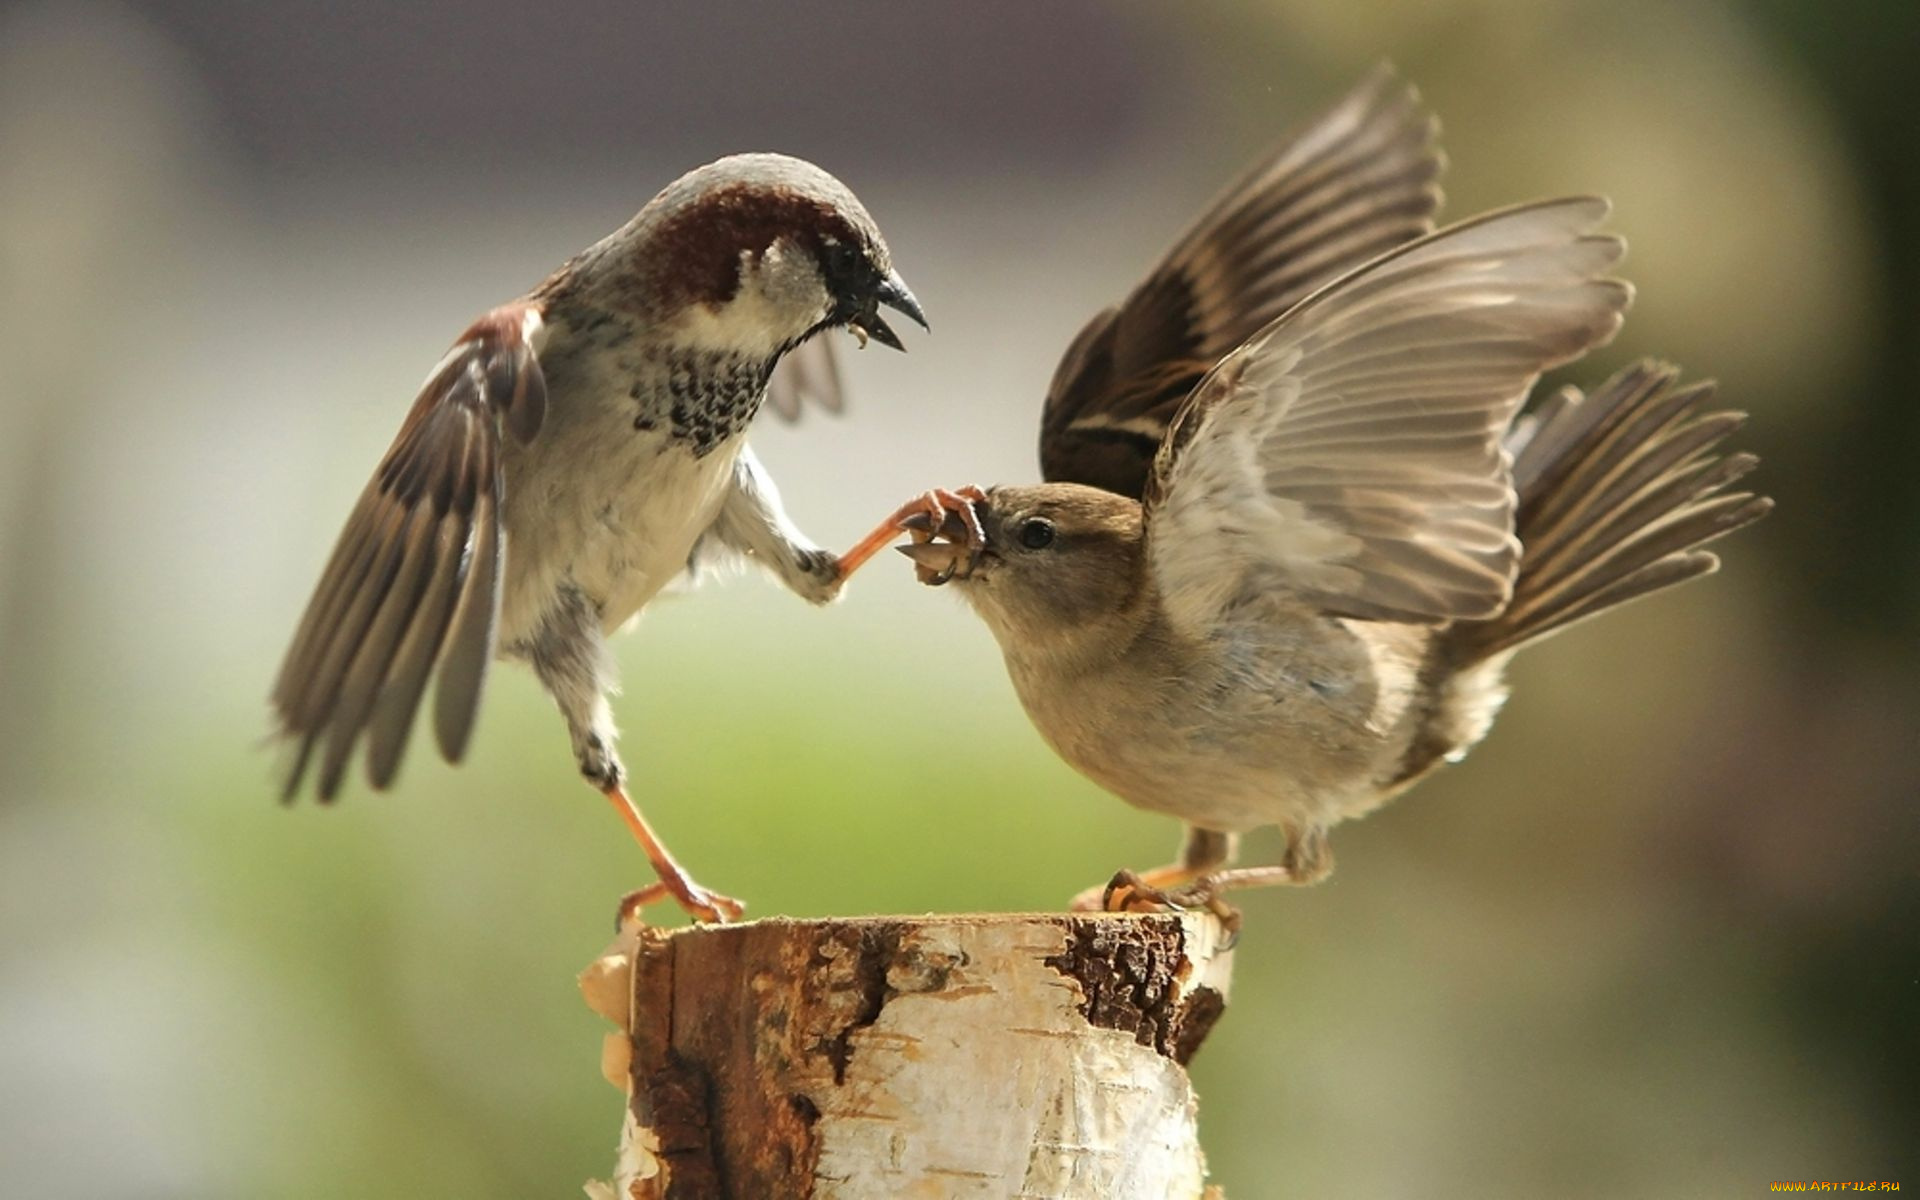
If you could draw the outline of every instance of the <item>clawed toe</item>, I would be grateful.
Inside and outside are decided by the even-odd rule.
[[[1104,886],[1085,890],[1073,898],[1069,908],[1076,912],[1139,913],[1164,913],[1206,910],[1218,917],[1230,933],[1237,932],[1241,924],[1242,912],[1224,899],[1225,885],[1236,881],[1230,878],[1232,872],[1206,873],[1174,886],[1160,887],[1149,883],[1133,870],[1122,869]]]
[[[725,924],[739,920],[746,907],[742,901],[709,890],[689,880],[681,880],[683,887],[677,888],[664,881],[654,883],[626,894],[619,902],[616,914],[616,931],[624,928],[631,921],[638,919],[641,908],[667,900],[672,900],[697,923]]]
[[[1074,912],[1162,912],[1175,911],[1184,907],[1173,894],[1186,888],[1166,889],[1149,883],[1138,873],[1129,869],[1120,869],[1106,884],[1082,891],[1073,898],[1068,907]]]
[[[1124,869],[1117,872],[1104,888],[1101,895],[1101,911],[1114,912],[1157,913],[1177,911],[1183,907],[1173,897],[1169,891],[1149,884],[1133,871]]]
[[[696,885],[690,890],[688,895],[675,897],[683,909],[696,920],[711,923],[724,924],[739,920],[745,910],[745,904],[740,900],[701,888]]]
[[[637,920],[641,909],[666,898],[669,894],[664,884],[657,883],[626,893],[618,903],[616,911],[615,933],[623,931],[630,921]]]

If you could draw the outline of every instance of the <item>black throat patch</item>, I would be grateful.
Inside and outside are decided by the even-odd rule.
[[[665,427],[675,441],[685,444],[698,459],[745,430],[755,416],[765,395],[772,364],[765,360],[707,350],[662,350],[644,355],[639,377],[628,393],[639,405],[633,424],[637,431],[651,431]]]

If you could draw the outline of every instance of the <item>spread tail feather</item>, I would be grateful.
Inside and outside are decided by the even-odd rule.
[[[1711,381],[1678,387],[1678,370],[1665,364],[1642,362],[1617,373],[1590,396],[1565,388],[1515,426],[1508,439],[1518,500],[1516,532],[1523,548],[1512,600],[1499,615],[1486,620],[1456,623],[1447,636],[1456,665],[1497,657],[1606,609],[1718,569],[1718,558],[1700,547],[1764,516],[1773,506],[1766,496],[1724,490],[1758,464],[1751,453],[1717,454],[1720,443],[1745,423],[1744,412],[1703,411],[1715,392]]]

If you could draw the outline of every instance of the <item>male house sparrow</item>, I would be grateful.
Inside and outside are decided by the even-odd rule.
[[[575,257],[530,292],[474,321],[433,370],[384,460],[355,507],[299,627],[270,698],[280,732],[296,749],[284,790],[290,801],[317,757],[319,799],[336,795],[354,747],[365,737],[368,778],[377,789],[392,783],[429,675],[438,672],[432,725],[443,756],[458,763],[468,746],[488,665],[496,655],[528,663],[565,717],[582,774],[614,803],[649,857],[660,882],[628,898],[631,905],[668,894],[699,919],[729,920],[742,906],[697,885],[675,862],[627,794],[607,697],[616,684],[605,642],[699,554],[715,548],[753,558],[799,595],[817,604],[835,598],[845,577],[835,555],[817,548],[794,527],[744,437],[780,360],[822,330],[841,327],[899,350],[901,343],[876,310],[884,304],[926,325],[873,220],[848,188],[814,165],[782,155],[724,157],[673,182],[622,228]],[[775,389],[775,403],[792,408],[805,392],[837,399],[837,379],[816,342],[808,372]]]
[[[1627,284],[1603,276],[1624,252],[1619,239],[1594,233],[1608,206],[1592,197],[1540,202],[1486,215],[1392,249],[1298,301],[1274,305],[1267,281],[1326,244],[1293,231],[1351,226],[1398,205],[1360,180],[1377,162],[1330,166],[1321,158],[1281,153],[1315,181],[1256,222],[1238,218],[1232,191],[1119,308],[1100,315],[1072,346],[1053,383],[1041,425],[1045,485],[933,493],[896,513],[924,583],[954,583],[996,636],[1020,700],[1044,738],[1075,768],[1132,804],[1181,817],[1189,828],[1178,861],[1081,895],[1077,907],[1212,897],[1221,887],[1319,881],[1332,868],[1327,829],[1373,809],[1482,738],[1505,696],[1503,670],[1515,649],[1584,617],[1716,568],[1701,544],[1765,515],[1767,499],[1720,492],[1756,460],[1712,453],[1743,417],[1699,411],[1709,387],[1676,388],[1673,370],[1645,365],[1622,372],[1591,397],[1563,391],[1530,419],[1514,419],[1541,372],[1612,338],[1632,297]],[[1288,845],[1278,866],[1228,870],[1240,832],[1270,824],[1282,828]]]

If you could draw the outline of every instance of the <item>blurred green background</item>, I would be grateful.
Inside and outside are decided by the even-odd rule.
[[[272,801],[263,694],[332,537],[428,367],[463,324],[615,226],[677,172],[727,151],[776,148],[816,159],[866,199],[936,327],[902,355],[848,353],[849,414],[754,435],[803,528],[840,545],[920,487],[1033,479],[1037,406],[1058,353],[1087,316],[1119,296],[1226,177],[1383,56],[1419,84],[1446,126],[1448,217],[1555,192],[1610,193],[1641,297],[1621,339],[1571,376],[1588,381],[1643,353],[1673,357],[1746,409],[1779,515],[1729,543],[1723,575],[1586,626],[1522,657],[1508,713],[1472,759],[1334,839],[1341,869],[1317,890],[1250,896],[1233,1006],[1195,1065],[1210,1159],[1229,1196],[1745,1196],[1776,1179],[1895,1179],[1917,1187],[1920,783],[1920,417],[1914,383],[1920,285],[1920,6],[1910,0],[1132,4],[764,5],[229,3],[15,4],[0,11],[0,1193],[24,1197],[566,1196],[610,1166],[621,1103],[596,1070],[603,1025],[579,1003],[572,976],[606,942],[613,899],[646,878],[643,859],[573,770],[559,721],[526,673],[498,672],[470,763],[456,771],[416,748],[397,794],[284,810]],[[765,915],[1051,907],[1120,866],[1164,861],[1177,828],[1105,797],[1048,755],[1018,709],[984,627],[883,560],[828,612],[749,577],[656,608],[618,648],[627,688],[617,707],[639,797],[699,876]]]

